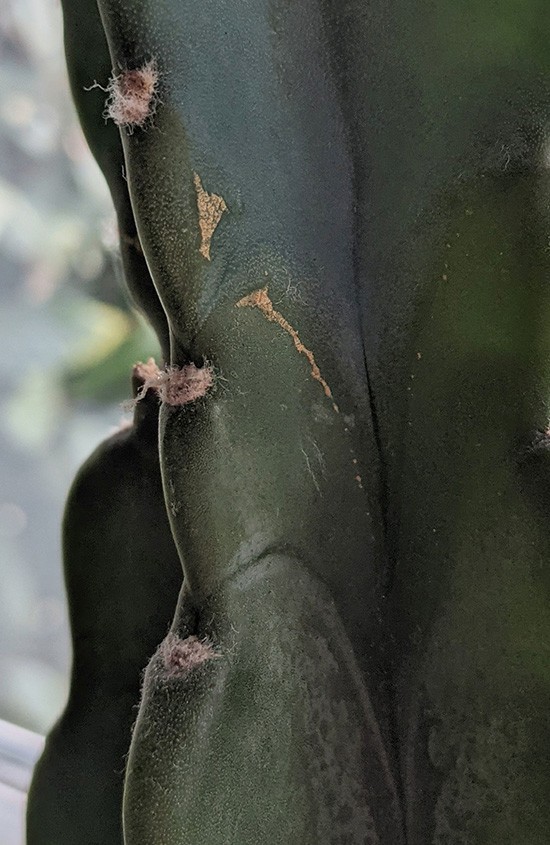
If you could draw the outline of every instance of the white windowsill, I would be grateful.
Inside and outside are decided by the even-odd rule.
[[[20,727],[0,720],[0,830],[2,834],[2,845],[24,845],[25,834],[24,825],[26,797],[34,765],[43,750],[44,738]]]

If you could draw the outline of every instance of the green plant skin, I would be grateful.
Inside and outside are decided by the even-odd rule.
[[[125,763],[138,704],[142,671],[169,627],[182,579],[181,565],[172,540],[163,502],[157,448],[158,400],[149,394],[136,408],[134,426],[113,435],[97,448],[78,473],[67,500],[63,529],[64,570],[69,603],[73,651],[73,661],[69,699],[63,714],[47,738],[45,750],[36,767],[29,794],[27,820],[27,845],[121,845],[123,839],[121,806]]]
[[[227,8],[223,3],[149,5],[139,3],[99,3],[114,64],[134,68],[155,58],[160,74],[159,104],[151,127],[122,134],[131,197],[142,246],[171,326],[173,366],[206,359],[214,366],[218,386],[192,407],[163,407],[160,434],[163,480],[173,532],[184,563],[189,602],[200,634],[219,613],[222,632],[212,629],[212,640],[223,656],[210,671],[220,678],[221,691],[215,698],[199,696],[201,671],[187,698],[187,729],[180,699],[155,692],[155,672],[141,709],[128,771],[125,802],[126,843],[195,843],[202,820],[201,843],[218,843],[221,829],[242,845],[263,840],[298,845],[333,841],[401,843],[402,825],[394,780],[383,660],[384,636],[382,619],[387,571],[377,490],[377,461],[353,284],[351,184],[335,91],[315,52],[321,23],[312,4],[299,13],[312,42],[310,63],[302,74],[296,61],[309,57],[295,42],[292,55],[284,38],[274,37],[270,4]],[[353,760],[358,747],[365,769],[350,775],[355,802],[344,825],[328,785],[315,789],[303,779],[313,756],[302,724],[310,717],[302,695],[313,696],[324,674],[313,677],[307,690],[296,661],[290,661],[286,691],[275,697],[268,667],[289,638],[305,645],[311,630],[290,606],[305,569],[311,591],[324,584],[334,608],[315,632],[329,642],[328,625],[341,630],[334,652],[353,653],[360,673],[342,673],[342,688],[327,690],[328,738],[321,742],[324,752]],[[274,305],[312,352],[334,398],[330,400],[284,327],[268,320],[257,308],[236,307],[241,298],[266,285]],[[213,236],[210,263],[201,255],[194,173],[198,173],[206,190],[223,196],[228,208]],[[220,750],[210,718],[238,712],[224,703],[252,697],[271,706],[249,709],[240,722],[247,746],[236,737]],[[213,778],[197,816],[188,814],[183,796],[194,792],[195,771],[180,761],[202,751]],[[276,550],[286,577],[276,577],[268,603],[265,583],[251,576],[246,590],[239,590],[237,580]],[[265,735],[287,735],[294,757],[275,769],[266,757]],[[355,713],[370,699],[369,714],[347,741],[336,716],[341,707]],[[263,601],[265,619],[278,639],[256,636],[257,626],[245,621]],[[152,751],[146,737],[154,737],[158,764],[145,789],[142,781]],[[296,797],[287,811],[275,799],[267,817],[265,794]],[[217,820],[209,823],[205,808],[217,801]],[[235,673],[226,666],[236,648]],[[374,833],[366,825],[367,814],[372,816]],[[287,294],[296,285],[300,297]]]
[[[396,700],[409,844],[540,845],[548,841],[550,769],[548,634],[549,489],[547,443],[537,435],[548,427],[549,343],[548,173],[544,161],[550,92],[549,16],[544,3],[396,2],[334,4],[331,28],[357,182],[357,255],[366,351],[387,479],[387,541],[395,572],[392,590]]]
[[[204,825],[207,845],[230,835],[235,843],[367,841],[413,845],[538,845],[548,840],[549,735],[547,662],[548,458],[546,441],[548,366],[548,181],[543,159],[549,100],[548,12],[540,0],[497,4],[343,0],[239,4],[99,1],[114,66],[138,67],[155,56],[162,77],[154,125],[122,136],[132,204],[147,261],[170,322],[173,365],[209,359],[219,374],[218,388],[191,408],[162,408],[161,464],[174,535],[185,562],[187,586],[173,630],[208,635],[221,655],[180,680],[166,677],[158,654],[149,669],[130,759],[125,800],[126,845],[191,845]],[[331,786],[303,792],[312,757],[306,726],[313,722],[313,689],[327,689],[330,730],[321,750],[353,761],[352,750],[340,741],[338,705],[355,714],[369,695],[372,703],[356,743],[370,771],[353,786],[377,833],[357,810],[344,831],[331,811]],[[314,355],[342,413],[336,416],[286,333],[255,309],[234,308],[240,297],[266,285],[275,304]],[[352,651],[360,673],[339,678],[336,692],[320,671],[305,683],[297,661],[314,640],[339,657]],[[229,206],[213,237],[211,263],[201,257],[193,173]],[[406,835],[402,827],[391,771],[394,753],[399,755]],[[322,582],[329,595],[318,599],[318,628],[311,629],[303,608]],[[312,479],[309,441],[320,451],[326,468]],[[346,473],[352,452],[360,462],[363,492]],[[266,669],[271,661],[286,684],[276,696]],[[184,760],[186,752],[208,772],[203,782]],[[285,737],[285,753],[274,754],[265,738]],[[356,426],[342,431],[341,420],[353,412]],[[267,798],[270,794],[291,808],[288,816]],[[298,650],[288,666],[288,634]],[[153,764],[158,788],[145,773]]]
[[[328,589],[292,553],[274,552],[265,555],[231,578],[219,599],[201,603],[198,628],[192,596],[184,596],[174,628],[182,636],[195,632],[219,644],[219,656],[178,677],[167,675],[161,652],[148,665],[142,702],[129,761],[128,785],[125,795],[125,842],[249,845],[265,840],[274,845],[350,842],[401,842],[394,816],[384,814],[396,800],[387,785],[391,780],[381,763],[385,755],[361,670]]]
[[[303,793],[312,740],[301,728],[310,715],[302,695],[326,695],[329,715],[324,753],[351,757],[358,748],[365,767],[352,786],[360,810],[342,827],[351,842],[364,841],[366,807],[375,821],[372,842],[401,842],[401,824],[388,751],[372,738],[388,732],[375,718],[385,705],[384,677],[381,671],[383,583],[374,565],[382,556],[369,527],[367,497],[357,483],[349,446],[355,445],[357,434],[348,433],[328,402],[328,415],[322,414],[326,399],[286,335],[251,309],[238,309],[235,319],[228,310],[211,316],[200,336],[208,349],[209,331],[220,341],[218,362],[222,373],[232,373],[231,382],[189,409],[163,408],[161,423],[162,462],[167,501],[181,505],[172,522],[175,538],[184,556],[189,595],[202,631],[212,616],[220,615],[221,632],[212,631],[211,638],[223,655],[219,662],[235,660],[235,676],[231,671],[226,684],[241,683],[240,697],[259,702],[245,714],[240,726],[250,745],[242,746],[236,738],[223,758],[217,748],[215,732],[204,739],[199,726],[181,750],[201,744],[212,766],[212,801],[218,794],[223,828],[233,831],[233,842],[253,843],[260,829],[267,842],[311,843],[328,841],[341,829],[337,816],[341,805],[331,803],[330,789],[309,787],[305,804],[274,803],[270,816],[263,815],[263,802],[251,803],[250,783],[262,783],[273,796],[281,794],[280,777],[287,792]],[[126,784],[126,842],[154,842],[155,830],[166,830],[166,841],[179,844],[195,841],[198,821],[189,818],[179,796],[189,791],[194,771],[171,763],[166,753],[164,788],[148,789],[146,804],[140,779],[149,758],[149,745],[139,746],[152,730],[159,748],[167,751],[173,736],[170,726],[176,716],[167,700],[163,719],[161,709],[149,711],[147,698],[142,705]],[[288,691],[274,697],[270,671],[291,638],[299,652],[313,635],[327,646],[329,664],[338,663],[340,651],[355,652],[359,673],[344,673],[333,689],[321,668],[304,690],[304,677],[297,659],[277,663],[277,674],[288,671]],[[335,606],[331,613],[320,607],[315,633],[292,605],[292,596],[317,589],[323,583]],[[264,759],[265,737],[289,731],[295,760],[281,763],[278,771]],[[254,575],[259,561],[278,550],[283,573],[274,578],[270,590]],[[363,699],[370,707],[347,740],[335,715],[341,706],[356,714]],[[211,706],[219,719],[221,703],[189,699],[187,710],[191,725],[208,718]],[[162,808],[170,797],[178,814],[168,828],[150,822],[162,815],[157,803],[162,795]],[[203,843],[218,842],[220,826],[205,831]],[[250,394],[262,409],[261,421],[250,410]],[[281,809],[288,810],[288,826],[281,830]],[[186,490],[181,483],[184,466],[191,486]],[[269,624],[269,636],[260,637],[257,628]],[[256,613],[261,620],[250,626],[245,621]],[[249,774],[243,781],[234,775],[245,768]],[[329,632],[338,625],[341,631],[338,641]],[[251,657],[247,645],[252,638],[256,646]],[[239,578],[248,588],[238,589]]]
[[[393,598],[400,649],[397,659],[405,781],[408,785],[409,837],[412,843],[462,841],[492,845],[505,841],[542,845],[547,839],[550,820],[545,796],[550,788],[550,676],[546,644],[550,627],[547,565],[550,555],[548,515],[548,444],[536,437],[547,425],[549,262],[545,251],[548,214],[541,201],[550,184],[540,173],[486,176],[483,185],[462,185],[454,203],[455,219],[440,258],[448,265],[447,280],[433,279],[438,289],[417,344],[423,355],[412,368],[410,419],[416,437],[406,436],[399,557]],[[426,445],[439,460],[427,461]],[[404,495],[411,489],[422,489],[422,496]]]
[[[115,208],[120,236],[120,250],[125,280],[134,305],[148,318],[159,339],[164,360],[169,358],[168,327],[166,315],[159,300],[140,246],[125,177],[123,151],[119,132],[115,125],[104,118],[107,85],[112,74],[111,61],[96,2],[81,3],[76,0],[63,0],[64,38],[66,59],[72,93],[83,131],[91,151],[106,179]]]

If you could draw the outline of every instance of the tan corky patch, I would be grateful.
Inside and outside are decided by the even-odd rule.
[[[296,331],[280,313],[276,311],[268,294],[268,287],[256,291],[244,297],[236,303],[237,307],[255,307],[259,309],[267,319],[278,324],[282,329],[290,335],[298,352],[306,357],[311,367],[311,376],[320,383],[327,398],[331,399],[334,411],[339,414],[339,409],[337,405],[334,401],[332,391],[322,375],[311,350],[307,349],[301,341]]]
[[[194,183],[197,195],[197,202],[199,217],[199,224],[201,235],[201,239],[200,252],[206,260],[210,261],[211,257],[210,253],[212,237],[224,213],[228,208],[223,198],[218,195],[208,193],[204,188],[199,175],[195,172],[194,177]]]
[[[236,307],[250,307],[257,308],[268,320],[277,324],[291,337],[298,352],[306,357],[311,367],[311,375],[322,387],[326,397],[330,400],[335,413],[339,414],[340,412],[329,385],[323,377],[314,357],[313,352],[304,346],[297,332],[281,313],[276,310],[268,294],[268,287],[257,290],[244,297],[236,303]],[[355,470],[354,479],[359,489],[363,490],[363,483],[361,475]],[[354,456],[353,461],[354,468],[357,468],[357,460]],[[344,426],[345,433],[349,433],[349,428]],[[306,459],[309,468],[309,462],[306,455]]]

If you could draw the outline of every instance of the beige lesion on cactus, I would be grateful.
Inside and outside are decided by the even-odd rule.
[[[207,192],[204,188],[200,177],[196,172],[194,175],[194,183],[197,196],[197,202],[199,217],[199,224],[201,235],[201,243],[199,250],[203,257],[210,262],[211,259],[211,244],[214,233],[218,226],[223,215],[228,209],[223,197],[216,194]]]
[[[313,353],[302,342],[297,332],[281,313],[275,309],[268,293],[268,287],[257,290],[241,299],[236,303],[236,307],[250,307],[257,308],[269,321],[277,323],[292,339],[295,347],[298,352],[306,357],[311,369],[311,375],[322,387],[326,397],[331,400],[334,412],[339,413],[339,409],[334,400],[331,389],[322,375]]]
[[[311,377],[321,385],[325,395],[332,405],[333,410],[336,414],[340,414],[340,409],[334,398],[331,388],[323,376],[312,351],[303,344],[296,330],[274,306],[268,292],[268,288],[264,287],[256,290],[240,299],[235,306],[241,308],[246,307],[257,308],[266,319],[276,324],[290,336],[298,353],[306,358],[310,366]],[[359,489],[363,490],[363,481],[358,469],[358,461],[351,449],[350,450],[353,456],[354,479]],[[344,429],[347,435],[350,429],[344,424]]]

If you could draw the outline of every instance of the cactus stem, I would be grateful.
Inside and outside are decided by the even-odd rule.
[[[109,95],[106,102],[105,119],[111,118],[118,126],[131,130],[135,127],[143,127],[156,110],[157,98],[158,72],[156,65],[156,61],[152,59],[140,68],[131,70],[126,70],[110,79],[108,87]]]
[[[160,645],[160,653],[166,674],[170,677],[181,677],[207,661],[220,658],[221,654],[215,651],[211,643],[206,639],[201,640],[195,635],[182,639],[171,631]]]

